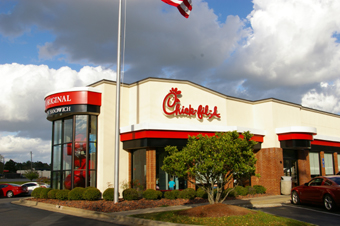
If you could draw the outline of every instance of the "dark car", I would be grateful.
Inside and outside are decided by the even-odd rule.
[[[0,197],[4,196],[8,196],[6,197],[10,198],[17,195],[26,195],[28,194],[28,190],[27,187],[18,185],[16,184],[7,183],[5,184],[0,184]]]
[[[322,205],[329,211],[333,210],[336,206],[340,206],[340,176],[319,176],[314,178],[310,181],[300,186],[294,187],[291,191],[292,204],[308,203],[313,204]]]

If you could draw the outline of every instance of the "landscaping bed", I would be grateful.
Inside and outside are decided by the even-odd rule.
[[[120,199],[118,203],[115,204],[113,201],[97,200],[93,201],[77,200],[65,200],[51,199],[31,198],[27,200],[52,204],[55,205],[65,206],[83,209],[102,212],[116,212],[132,210],[149,208],[169,206],[186,205],[191,204],[208,203],[208,199],[197,198],[192,200],[184,199],[178,199],[172,200],[163,198],[159,200],[149,200],[143,199],[127,201]],[[245,199],[249,198],[258,197],[268,196],[268,194],[254,194],[256,195],[251,195],[236,197],[229,197],[225,200]]]

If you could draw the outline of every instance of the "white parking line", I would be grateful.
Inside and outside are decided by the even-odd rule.
[[[284,206],[296,208],[302,209],[309,210],[320,213],[332,215],[340,217],[340,215],[338,214],[333,213],[329,212],[322,211],[306,208],[292,205],[282,204],[282,206]]]

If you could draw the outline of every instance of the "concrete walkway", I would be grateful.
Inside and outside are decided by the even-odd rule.
[[[141,219],[129,217],[131,215],[150,213],[168,211],[176,210],[189,209],[196,206],[205,205],[210,203],[188,205],[161,207],[151,208],[117,212],[107,213],[86,210],[70,207],[65,206],[61,206],[32,201],[25,199],[21,199],[18,201],[14,201],[11,203],[19,205],[47,210],[76,216],[109,222],[126,225],[153,225],[176,226],[183,226],[183,224],[179,224],[164,222]],[[276,196],[270,196],[237,200],[228,200],[224,202],[225,204],[234,205],[250,208],[261,208],[270,207],[281,206],[286,203],[290,203],[290,199],[291,199],[289,195],[280,195]]]

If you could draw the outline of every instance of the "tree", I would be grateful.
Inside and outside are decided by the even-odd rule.
[[[16,162],[11,159],[5,163],[5,170],[9,170],[10,173],[16,173],[17,169],[16,166]]]
[[[216,203],[223,202],[228,195],[230,191],[225,193],[224,198],[222,194],[224,187],[239,177],[243,177],[255,175],[255,167],[256,159],[252,149],[257,143],[251,139],[253,135],[248,132],[243,133],[241,139],[237,131],[224,133],[217,133],[211,137],[199,135],[197,136],[189,136],[187,145],[180,151],[174,146],[168,146],[164,149],[170,154],[164,160],[162,170],[172,175],[185,179],[189,182],[195,184],[200,187],[208,193],[208,199],[211,204]],[[215,184],[218,187],[214,190]]]
[[[38,172],[32,170],[31,172],[31,170],[27,170],[27,172],[26,170],[24,176],[31,181],[34,179],[35,179],[39,178],[39,176]]]

